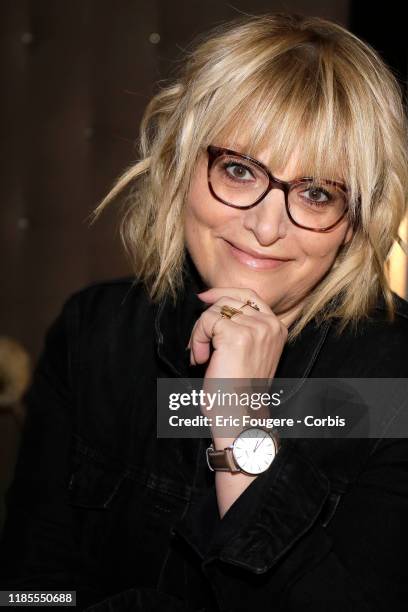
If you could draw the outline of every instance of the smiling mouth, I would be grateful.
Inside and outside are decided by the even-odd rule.
[[[237,261],[253,269],[271,269],[279,267],[291,260],[285,259],[273,258],[251,252],[246,251],[236,246],[232,243],[224,239],[229,252]]]

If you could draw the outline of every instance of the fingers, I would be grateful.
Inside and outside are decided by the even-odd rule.
[[[233,287],[229,288],[223,287],[218,288],[214,287],[196,295],[202,300],[207,303],[214,303],[222,299],[220,298],[227,300],[231,298],[239,301],[241,307],[248,300],[255,302],[259,307],[261,312],[272,313],[270,306],[253,290],[249,288],[241,288]],[[255,310],[249,306],[244,306],[243,311]]]
[[[272,312],[265,313],[246,306],[244,313],[242,300],[235,299],[230,296],[223,296],[203,313],[197,321],[192,331],[189,345],[191,349],[190,360],[193,365],[206,362],[210,356],[210,348],[211,342],[215,349],[228,338],[228,344],[235,343],[239,345],[243,342],[248,342],[250,333],[256,339],[261,342],[271,333],[271,326],[277,328],[276,332],[279,333],[281,325],[279,321]],[[227,305],[235,308],[240,311],[229,318],[222,318],[220,314],[222,305]]]
[[[243,303],[230,297],[224,297],[219,300],[219,303],[213,304],[205,311],[201,315],[194,325],[191,335],[189,344],[191,351],[190,360],[192,364],[204,363],[209,359],[210,353],[210,346],[212,339],[212,332],[215,331],[215,325],[219,319],[225,322],[229,321],[229,318],[222,319],[220,315],[221,307],[226,304],[239,310]],[[240,317],[245,316],[240,312],[233,317]]]

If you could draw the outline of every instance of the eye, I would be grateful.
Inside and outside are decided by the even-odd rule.
[[[307,193],[308,191],[310,195],[306,197],[314,201],[322,203],[330,200],[330,196],[327,192],[320,188],[310,188],[306,190],[302,193]]]
[[[302,191],[298,192],[298,196],[299,195],[314,204],[321,204],[321,205],[329,203],[333,200],[333,196],[326,190],[320,187],[311,187]],[[303,195],[308,193],[311,195]]]
[[[246,181],[256,178],[250,168],[243,164],[234,161],[230,161],[223,164],[223,169],[225,173],[230,178],[237,181]]]

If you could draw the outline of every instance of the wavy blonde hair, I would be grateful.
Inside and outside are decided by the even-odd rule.
[[[285,168],[295,147],[299,152],[299,173],[318,178],[342,177],[350,189],[350,219],[354,227],[353,239],[340,249],[330,270],[305,299],[301,315],[290,329],[288,341],[292,341],[313,317],[322,320],[339,317],[339,331],[367,316],[380,293],[384,295],[390,319],[394,318],[394,304],[385,271],[385,264],[407,208],[408,192],[408,131],[400,84],[375,50],[340,25],[324,19],[293,14],[270,13],[266,15],[241,17],[216,27],[193,43],[171,80],[159,82],[159,91],[147,105],[140,127],[138,161],[127,169],[92,214],[93,223],[104,208],[120,196],[123,205],[120,227],[121,239],[132,264],[136,279],[144,282],[152,300],[159,300],[169,293],[174,301],[183,285],[183,267],[186,255],[182,212],[198,156],[205,146],[226,137],[231,149],[239,139],[247,154],[254,156],[267,145],[270,154],[268,163],[271,168]]]

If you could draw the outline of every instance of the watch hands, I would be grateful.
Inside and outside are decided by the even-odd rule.
[[[262,441],[257,442],[253,451],[254,452],[255,452],[262,442],[265,440],[266,436],[265,436],[260,440]]]

